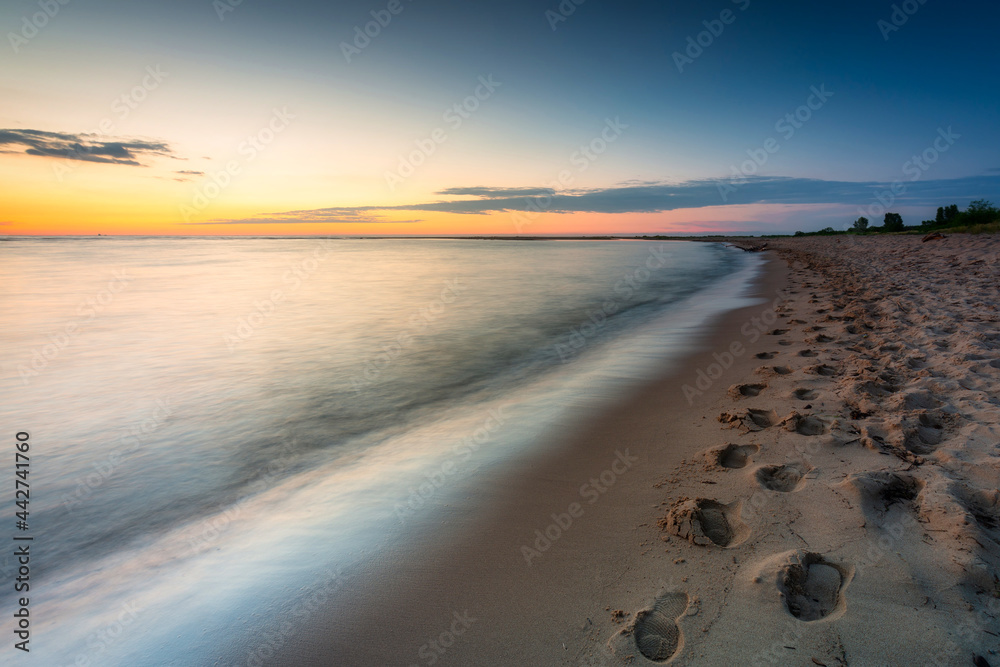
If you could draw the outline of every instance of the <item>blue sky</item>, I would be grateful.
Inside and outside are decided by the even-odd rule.
[[[68,2],[29,39],[23,28],[41,10],[38,2],[9,0],[0,11],[6,37],[2,52],[0,128],[8,131],[0,156],[0,175],[24,181],[23,192],[83,202],[82,217],[149,230],[210,233],[213,223],[229,234],[241,219],[258,234],[261,219],[318,233],[316,216],[289,217],[288,212],[338,209],[337,230],[378,221],[427,231],[508,233],[510,209],[482,203],[483,194],[455,194],[457,188],[553,188],[561,198],[532,224],[536,232],[700,231],[712,220],[722,229],[778,231],[846,224],[894,180],[913,182],[892,204],[910,223],[932,215],[935,206],[982,197],[1000,201],[996,27],[1000,9],[995,3],[889,2],[796,3],[756,0],[656,3],[585,0],[479,3],[421,0],[276,3],[268,0],[244,0],[238,5],[189,0],[158,4],[102,0]],[[280,107],[294,116],[289,128],[203,207],[191,206],[221,165],[240,155],[241,138],[258,133]],[[89,160],[68,178],[51,179],[52,161],[67,158],[66,145],[166,145],[167,150],[142,160],[131,154],[111,165]],[[132,89],[152,64],[170,75],[124,118],[109,103]],[[66,217],[62,209],[30,208],[27,200],[12,202],[13,225],[42,228]],[[499,84],[454,126],[445,121],[446,110],[474,95],[482,76]],[[592,159],[578,150],[598,138],[610,119],[626,129]],[[344,48],[374,17],[391,18],[346,58]],[[404,164],[438,127],[446,133],[408,174]],[[25,142],[28,131],[76,138],[48,148]],[[659,203],[645,198],[629,211],[637,186],[668,199]],[[935,159],[911,181],[913,158],[927,152]],[[94,188],[131,195],[101,207]],[[702,186],[708,182],[740,186],[731,199]],[[98,122],[111,116],[111,132],[92,136]],[[942,133],[952,138],[945,151],[933,147]],[[734,183],[734,168],[750,181]],[[425,212],[415,224],[412,210]]]

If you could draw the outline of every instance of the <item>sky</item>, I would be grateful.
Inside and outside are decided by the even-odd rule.
[[[418,0],[275,1],[271,0],[175,0],[159,3],[112,0],[5,0],[0,13],[0,234],[333,235],[467,234],[471,235],[777,233],[847,227],[862,214],[878,225],[887,211],[898,212],[909,225],[933,217],[937,206],[1000,199],[1000,51],[995,48],[1000,6],[991,0],[948,4],[939,0],[808,2],[741,0],[613,3],[607,0],[511,0],[501,3]]]

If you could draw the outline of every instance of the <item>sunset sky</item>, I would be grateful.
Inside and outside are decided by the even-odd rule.
[[[1000,203],[1000,53],[995,46],[1000,7],[994,2],[766,2],[762,0],[651,2],[528,0],[499,3],[403,0],[278,3],[270,0],[177,0],[149,3],[104,0],[9,0],[0,5],[0,234],[563,234],[728,231],[783,232],[845,226],[863,213],[878,225],[885,210],[899,211],[909,225],[933,216],[936,206],[985,198]]]

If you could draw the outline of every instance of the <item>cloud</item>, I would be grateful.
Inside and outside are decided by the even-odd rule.
[[[53,132],[29,129],[0,129],[0,147],[9,146],[17,146],[24,147],[23,153],[33,156],[135,166],[144,166],[139,160],[144,157],[158,155],[174,157],[168,143],[157,141],[120,140],[108,140],[96,134],[76,134]],[[0,149],[1,152],[16,153],[21,151]]]
[[[204,225],[306,223],[340,224],[413,223],[421,220],[385,220],[377,211],[426,211],[461,214],[484,214],[511,211],[543,211],[557,213],[652,213],[672,210],[756,204],[783,205],[848,205],[862,207],[881,205],[879,197],[893,197],[888,209],[918,206],[938,206],[950,203],[964,204],[980,197],[1000,199],[1000,174],[950,179],[897,182],[894,195],[892,183],[836,181],[790,177],[747,177],[741,181],[702,179],[678,183],[632,182],[615,187],[573,190],[559,193],[547,188],[497,188],[482,186],[448,188],[437,193],[448,195],[472,195],[478,199],[458,199],[393,206],[357,206],[288,211],[251,218],[192,223]]]
[[[388,220],[380,216],[369,213],[370,208],[362,207],[343,207],[308,210],[302,210],[274,213],[266,216],[240,219],[218,219],[213,221],[184,224],[203,225],[277,224],[409,224],[423,221],[419,219],[407,220]]]
[[[180,170],[173,173],[181,175],[172,179],[178,182],[188,182],[194,180],[194,177],[203,176],[205,172],[192,170]]]
[[[646,213],[730,205],[771,204],[787,205],[832,204],[866,206],[879,202],[878,197],[893,189],[892,183],[870,181],[862,182],[838,181],[777,176],[773,177],[748,177],[740,181],[705,179],[674,183],[643,183],[551,194],[520,196],[499,196],[469,200],[451,200],[386,207],[368,206],[340,210],[345,211],[396,210],[430,211],[463,214],[480,214],[510,211],[545,211],[559,213]],[[907,181],[899,182],[891,206],[937,206],[946,201],[962,202],[980,197],[996,197],[1000,192],[1000,174],[951,179]],[[441,192],[500,193],[502,189],[478,187],[474,188],[453,188]]]
[[[527,196],[545,196],[555,194],[554,190],[550,188],[503,188],[481,187],[453,187],[435,193],[440,195],[455,196],[467,195],[488,198],[522,197]]]

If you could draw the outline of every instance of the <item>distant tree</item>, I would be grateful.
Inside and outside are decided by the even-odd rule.
[[[950,225],[956,223],[959,216],[958,206],[954,204],[944,208],[944,212],[945,224]]]
[[[990,202],[984,199],[981,199],[971,202],[967,210],[963,215],[963,222],[966,224],[987,224],[1000,219],[1000,211]]]
[[[934,222],[938,225],[944,225],[946,221],[945,218],[945,207],[938,207],[936,217]]]
[[[869,224],[869,220],[865,217],[861,216],[855,221],[853,225],[853,229],[859,232],[865,232],[868,228]]]
[[[890,213],[885,213],[883,230],[887,232],[902,231],[904,227],[903,218],[897,213]]]
[[[794,236],[798,237],[806,235],[801,231],[796,231],[794,234]]]

